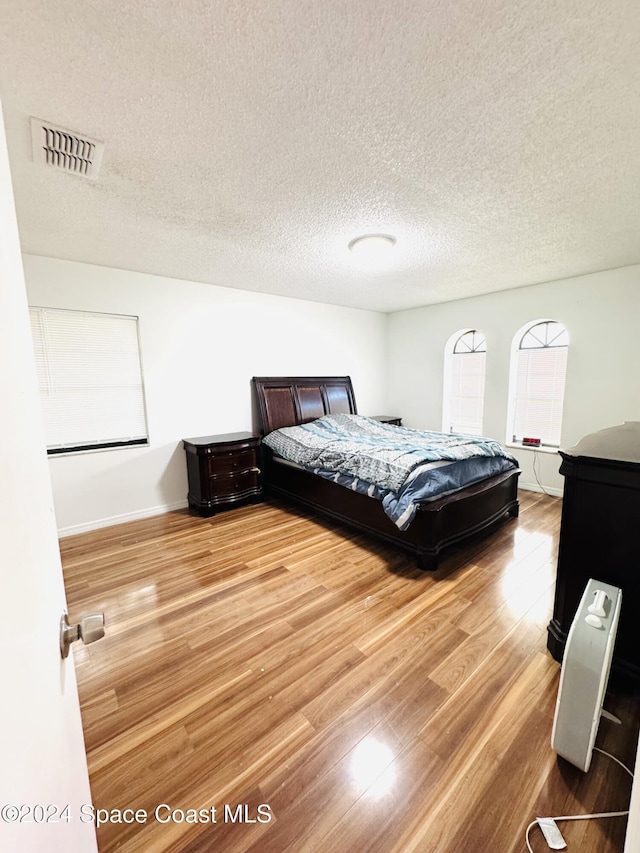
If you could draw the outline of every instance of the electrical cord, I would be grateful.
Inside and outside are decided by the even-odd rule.
[[[629,814],[629,810],[622,811],[576,815],[555,816],[551,819],[556,822],[560,821],[582,820],[608,818],[626,816]],[[594,750],[606,756],[611,759],[624,769],[633,780],[634,776],[632,771],[616,757],[598,747],[594,747]],[[530,843],[530,830],[538,824],[538,818],[529,824],[526,830],[525,839],[529,853],[534,853]]]
[[[538,485],[543,493],[548,496],[551,496],[550,493],[545,490],[540,480],[538,471],[536,465],[537,462],[539,462],[538,457],[538,451],[534,449],[533,466],[533,470],[534,476]]]

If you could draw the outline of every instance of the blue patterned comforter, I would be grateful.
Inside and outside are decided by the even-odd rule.
[[[328,479],[381,500],[386,513],[402,531],[406,529],[415,515],[418,502],[442,496],[470,484],[518,466],[517,460],[490,438],[417,430],[383,424],[372,419],[356,415],[330,415],[300,426],[282,428],[267,435],[263,440],[278,455]]]

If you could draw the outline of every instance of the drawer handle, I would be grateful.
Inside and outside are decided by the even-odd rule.
[[[257,467],[252,467],[248,469],[250,472],[261,473],[261,469]]]

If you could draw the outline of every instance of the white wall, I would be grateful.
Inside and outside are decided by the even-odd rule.
[[[181,438],[252,429],[250,379],[254,375],[351,374],[360,412],[400,414],[408,427],[441,429],[444,346],[450,335],[458,329],[479,327],[488,338],[484,433],[505,442],[510,347],[514,332],[529,321],[547,317],[565,323],[571,335],[562,442],[567,448],[591,431],[640,417],[638,321],[640,314],[640,265],[387,315],[27,255],[24,262],[29,302],[35,305],[139,315],[151,446],[50,459],[58,526],[62,535],[186,505],[186,473]],[[546,489],[559,494],[563,485],[557,454],[538,453],[538,476]],[[515,450],[523,471],[521,484],[537,487],[533,469],[533,450]]]
[[[390,316],[388,330],[388,395],[389,409],[402,415],[407,426],[441,430],[444,350],[447,339],[458,329],[477,328],[487,335],[487,366],[483,432],[502,443],[506,442],[506,428],[510,349],[513,335],[525,323],[541,318],[558,320],[569,329],[570,339],[561,447],[570,447],[588,433],[629,420],[640,420],[640,382],[638,378],[640,363],[640,265],[396,313]],[[542,486],[556,494],[561,493],[564,478],[558,473],[559,455],[539,452],[537,467]],[[514,452],[523,470],[520,484],[537,488],[533,468],[534,451],[520,448]]]
[[[24,255],[24,269],[30,305],[138,315],[151,446],[50,458],[50,464],[58,528],[62,535],[147,515],[186,505],[187,481],[182,438],[252,429],[250,380],[253,375],[351,375],[360,413],[375,414],[385,412],[385,334],[387,319],[383,314],[236,290],[66,261]]]

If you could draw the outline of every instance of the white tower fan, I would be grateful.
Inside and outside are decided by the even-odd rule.
[[[621,589],[591,578],[586,587],[568,634],[562,664],[560,681],[551,738],[551,746],[560,755],[584,772],[588,771],[602,711],[602,706],[609,676],[622,598]]]

